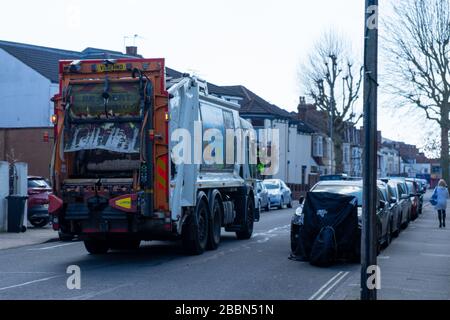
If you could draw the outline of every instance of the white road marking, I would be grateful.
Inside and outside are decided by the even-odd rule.
[[[36,251],[45,250],[49,250],[61,247],[77,244],[79,242],[71,242],[73,243],[68,243],[57,245],[46,247],[40,248],[36,248],[28,249],[28,251]]]
[[[93,292],[88,293],[80,296],[69,298],[66,300],[88,300],[100,295],[106,294],[117,290],[118,289],[128,286],[130,286],[130,284],[122,284],[124,285],[119,285],[112,288],[107,289],[99,291]]]
[[[345,272],[341,271],[334,276],[309,298],[308,300],[322,300],[331,289],[333,288],[349,274],[349,272]]]
[[[333,281],[343,273],[342,271],[338,273],[333,277],[324,285],[307,300],[314,300],[322,291],[323,290]]]
[[[340,278],[335,281],[333,285],[332,285],[324,292],[323,293],[317,300],[321,300],[336,286],[349,274],[349,272],[345,272]]]
[[[4,291],[10,289],[12,289],[25,286],[36,283],[48,281],[56,278],[61,277],[60,275],[58,276],[54,276],[40,279],[27,282],[20,284],[0,288],[0,291]]]
[[[5,274],[54,274],[54,272],[12,272],[0,271],[0,275]]]
[[[274,233],[278,231],[281,231],[290,227],[290,225],[286,225],[284,226],[283,226],[271,229],[265,232],[259,233],[257,233],[253,234],[252,238],[260,236],[266,236]]]
[[[425,253],[421,253],[422,256],[437,257],[446,258],[450,258],[450,255],[445,254],[441,254]]]

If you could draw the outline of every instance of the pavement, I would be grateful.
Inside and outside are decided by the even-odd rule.
[[[412,222],[406,230],[402,232],[399,238],[394,240],[388,248],[384,250],[378,258],[378,264],[381,270],[381,288],[378,292],[378,299],[383,300],[450,300],[450,228],[447,222],[447,229],[439,229],[437,214],[426,199],[424,206],[424,212],[416,221]],[[357,300],[360,296],[360,275],[359,271],[349,275],[329,298],[333,300]]]
[[[34,245],[50,242],[58,240],[58,233],[54,231],[50,225],[43,228],[36,228],[30,225],[29,225],[25,233],[12,233],[0,232],[0,250],[5,249],[17,248],[25,246]]]
[[[239,241],[233,233],[223,232],[221,246],[215,251],[208,251],[200,256],[189,256],[184,253],[179,242],[143,242],[139,250],[127,251],[112,251],[106,255],[94,256],[87,253],[82,242],[63,242],[39,243],[53,237],[50,228],[17,235],[0,234],[0,240],[3,244],[5,237],[18,237],[11,240],[15,246],[0,251],[0,300],[30,299],[47,300],[94,300],[98,299],[117,300],[230,300],[238,301],[259,300],[359,300],[360,264],[338,264],[329,268],[315,268],[308,263],[296,262],[288,259],[290,252],[290,220],[295,209],[263,211],[260,222],[255,224],[254,236],[249,240]],[[450,229],[439,229],[436,217],[431,207],[427,204],[421,217],[410,225],[379,257],[382,289],[378,292],[379,299],[392,300],[446,300],[450,298]],[[74,266],[80,270],[80,289],[70,290],[67,284],[71,278],[70,270],[74,270]],[[38,242],[19,247],[21,237],[34,237]]]

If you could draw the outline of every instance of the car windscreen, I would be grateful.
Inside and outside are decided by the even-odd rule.
[[[408,182],[406,183],[408,188],[408,193],[412,194],[415,193],[415,188],[413,183],[412,182]]]
[[[266,182],[264,184],[267,189],[272,190],[279,189],[280,187],[280,185],[276,183],[272,183]]]
[[[46,181],[42,179],[29,179],[28,182],[28,188],[50,188],[50,187]]]
[[[349,185],[318,185],[310,192],[323,192],[339,194],[352,196],[356,197],[358,202],[358,206],[362,206],[362,187]]]

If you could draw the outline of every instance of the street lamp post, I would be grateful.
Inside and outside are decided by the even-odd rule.
[[[376,213],[377,203],[377,151],[378,147],[377,130],[377,118],[378,54],[378,0],[366,0],[365,5],[365,35],[364,58],[364,155],[363,182],[363,204],[361,258],[361,300],[377,300],[377,286],[372,283],[373,279],[379,280],[377,275],[370,274],[378,271],[377,267],[377,246],[378,242]]]

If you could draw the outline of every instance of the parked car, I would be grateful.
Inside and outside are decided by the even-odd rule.
[[[414,185],[416,197],[418,198],[418,215],[421,215],[423,210],[424,196],[424,195],[426,192],[426,186],[423,180],[417,179],[406,179],[406,181],[412,182]]]
[[[257,182],[256,180],[256,206],[259,210],[261,213],[261,209],[264,208],[266,212],[270,210],[270,207],[269,194],[265,185],[262,181],[258,180]]]
[[[411,220],[415,220],[418,218],[420,211],[420,196],[416,187],[418,185],[413,181],[409,180],[405,180],[407,186],[408,192],[411,202]]]
[[[382,193],[382,194],[386,201],[391,212],[391,233],[393,237],[398,237],[401,231],[401,217],[402,209],[400,204],[397,198],[397,194],[392,186],[387,183],[379,182],[378,187]]]
[[[28,179],[28,220],[33,226],[41,228],[48,224],[50,219],[48,211],[49,205],[49,201],[48,197],[52,190],[50,185],[46,179],[42,177],[30,176]]]
[[[312,188],[309,192],[323,192],[353,196],[357,199],[358,205],[358,216],[360,229],[362,226],[362,208],[363,188],[362,181],[321,181]],[[392,222],[391,213],[389,206],[380,189],[378,187],[377,200],[377,222],[378,244],[378,251],[380,251],[382,246],[386,246],[390,244],[393,229]],[[299,208],[297,209],[291,225],[291,246],[295,247],[297,236],[295,232],[300,228],[295,224],[302,221],[301,217],[303,208],[303,203],[301,203]]]
[[[337,174],[335,175],[326,175],[320,176],[320,181],[358,181],[363,179],[360,177],[355,177],[349,176],[346,174]]]
[[[398,204],[401,209],[400,219],[398,220],[402,228],[403,229],[407,228],[411,219],[411,211],[412,205],[411,200],[408,193],[408,189],[405,180],[400,178],[388,178],[382,179],[384,183],[385,182],[390,186],[392,190],[391,190],[397,200]]]
[[[334,175],[324,175],[320,176],[320,181],[344,181],[348,180],[348,175],[344,174],[338,174]]]
[[[270,179],[263,182],[265,186],[268,191],[270,206],[275,206],[281,209],[285,206],[292,209],[292,193],[290,189],[282,180],[278,179]]]

